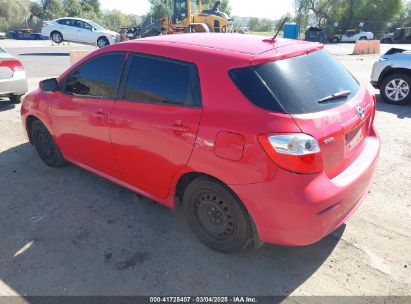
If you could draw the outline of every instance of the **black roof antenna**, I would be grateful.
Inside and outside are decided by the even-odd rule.
[[[285,17],[281,25],[277,31],[272,39],[272,41],[273,43],[276,39],[279,33],[282,29],[287,21],[288,21],[288,17]]]

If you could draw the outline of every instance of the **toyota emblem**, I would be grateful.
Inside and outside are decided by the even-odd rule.
[[[359,106],[357,109],[358,116],[361,120],[362,119],[365,117],[365,109],[363,107]]]

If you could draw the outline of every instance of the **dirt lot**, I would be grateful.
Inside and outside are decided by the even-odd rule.
[[[0,101],[0,295],[225,295],[411,295],[411,106],[399,107],[387,105],[379,100],[376,122],[383,143],[381,157],[371,192],[362,206],[346,224],[330,236],[311,246],[296,248],[266,245],[260,249],[229,256],[213,252],[197,241],[179,214],[72,165],[57,170],[49,168],[41,162],[34,149],[28,144],[20,123],[19,106],[10,105],[7,101]],[[39,79],[59,73],[68,67],[67,51],[79,46],[52,47],[45,42],[18,44],[6,42],[10,51],[23,59],[29,74],[31,88]],[[327,47],[363,84],[368,85],[372,65],[378,55],[350,56],[353,45],[332,45]],[[44,53],[61,53],[51,56]]]

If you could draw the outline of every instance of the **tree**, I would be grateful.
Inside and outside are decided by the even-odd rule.
[[[219,9],[223,12],[230,16],[231,15],[231,11],[232,9],[230,5],[229,0],[220,0],[220,5]],[[202,0],[202,4],[204,9],[210,9],[214,6],[217,1],[218,0]]]
[[[104,16],[101,24],[108,28],[114,30],[116,30],[123,26],[129,26],[134,24],[135,22],[135,16],[131,15],[127,15],[118,10],[112,10],[107,12]]]
[[[0,29],[6,31],[14,27],[27,27],[27,22],[29,15],[29,1],[25,0],[17,0],[13,1],[7,0],[0,0]]]
[[[167,17],[171,15],[171,6],[172,4],[170,0],[149,0],[150,4],[150,13],[154,19],[159,19],[165,17]]]
[[[313,13],[318,23],[319,24],[331,18],[333,7],[340,5],[340,3],[347,0],[295,0],[294,5],[298,16],[299,15],[308,15],[309,13]]]
[[[79,0],[63,0],[63,4],[66,14],[66,16],[73,17],[80,17],[82,14],[82,8],[81,1]]]
[[[403,6],[402,0],[294,0],[294,5],[297,15],[297,19],[302,20],[307,20],[307,16],[311,14],[315,17],[317,24],[324,25],[336,22],[343,25],[343,30],[354,27],[358,27],[359,23],[364,23],[367,25],[372,25],[372,30],[377,31],[381,30],[386,22],[391,20],[400,14]]]
[[[49,20],[54,19],[60,17],[65,14],[64,13],[65,11],[64,6],[62,0],[39,0],[41,1],[37,5],[36,1],[31,4],[30,9],[32,16],[38,17],[39,18],[43,20]]]
[[[90,13],[88,14],[100,15],[101,13],[100,3],[99,0],[80,0],[81,9],[85,12]]]
[[[411,2],[410,0],[408,1],[404,1],[403,6],[403,8],[399,16],[398,17],[398,23],[402,26],[410,26],[411,24]]]
[[[273,21],[269,19],[261,19],[258,26],[258,31],[261,32],[272,32],[274,29]]]
[[[258,31],[259,21],[259,19],[255,17],[251,17],[249,20],[248,25],[249,30],[252,31]]]

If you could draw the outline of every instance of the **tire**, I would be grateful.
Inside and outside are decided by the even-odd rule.
[[[411,95],[410,91],[411,87],[411,77],[405,74],[394,74],[389,76],[382,81],[380,88],[380,93],[386,103],[397,105],[403,105],[411,101]]]
[[[369,39],[365,36],[362,36],[358,39],[362,41],[364,40],[368,40]]]
[[[382,43],[387,44],[392,44],[392,43],[391,39],[387,38],[383,40]]]
[[[240,251],[246,248],[253,240],[253,233],[251,221],[247,211],[237,197],[223,185],[211,179],[201,177],[189,184],[184,192],[183,205],[185,217],[194,234],[206,245],[212,249],[224,253],[232,253]]]
[[[57,31],[53,31],[50,36],[51,36],[52,41],[57,44],[61,44],[59,43],[63,42],[63,37],[61,33]]]
[[[339,38],[335,37],[333,39],[332,37],[332,42],[335,43],[339,43]]]
[[[37,120],[32,123],[31,129],[31,138],[34,145],[40,157],[48,166],[56,168],[65,165],[65,161],[58,146],[55,143],[51,135],[47,129],[41,121]]]
[[[14,104],[19,104],[21,101],[21,97],[24,95],[12,95],[8,98],[10,98],[10,102]]]
[[[110,44],[106,37],[100,37],[99,39],[98,37],[97,43],[97,47],[100,48],[104,48],[106,46],[110,45]]]

